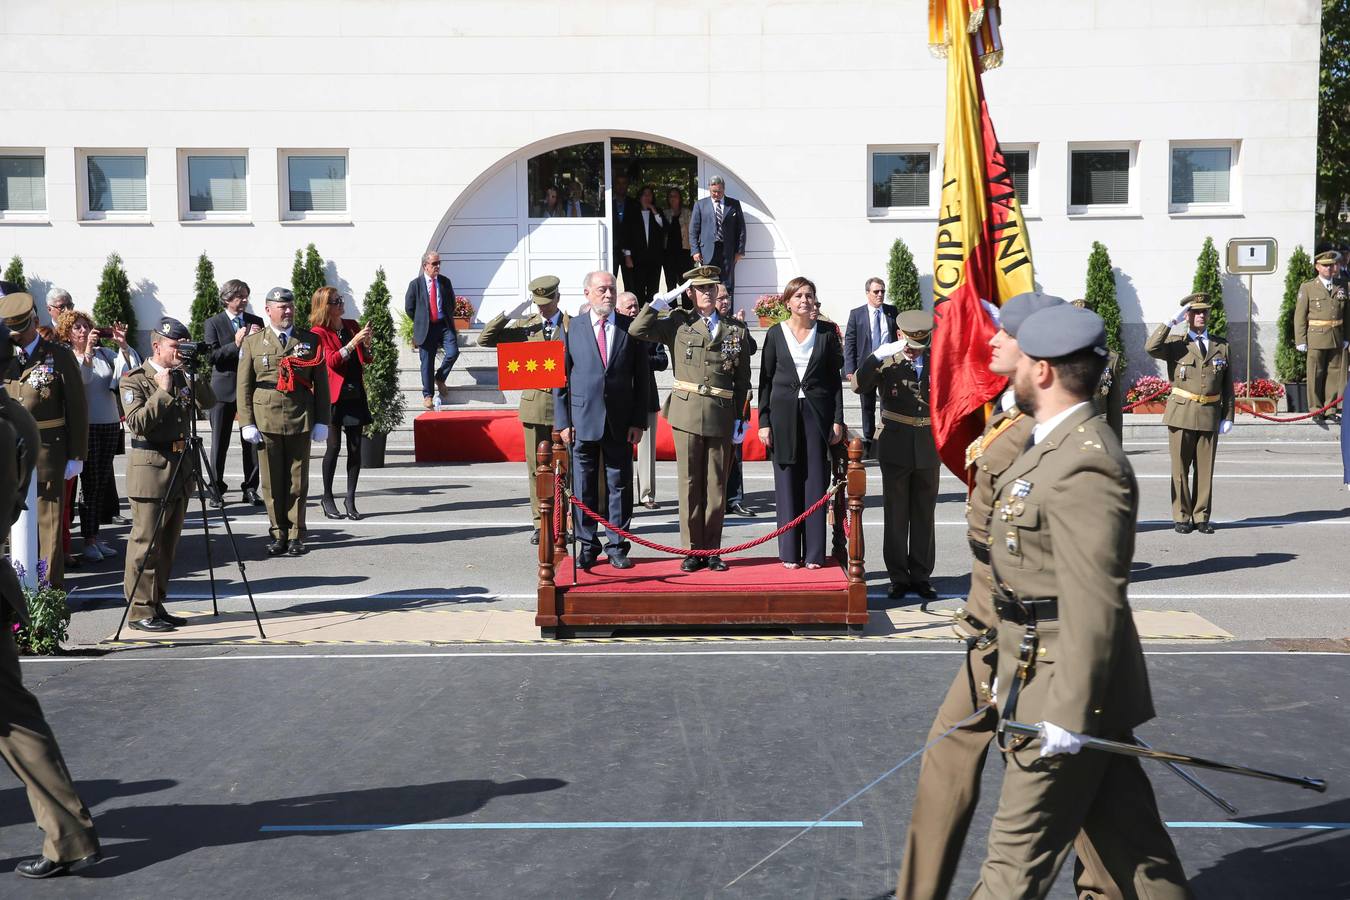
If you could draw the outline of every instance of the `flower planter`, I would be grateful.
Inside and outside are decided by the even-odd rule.
[[[1267,415],[1274,415],[1278,409],[1278,399],[1270,397],[1238,397],[1235,402],[1237,406]]]
[[[462,331],[467,330],[471,327],[472,319],[468,317],[455,317],[453,320],[456,331]]]
[[[1139,405],[1130,411],[1135,414],[1163,414],[1166,410],[1166,400],[1152,400]]]
[[[360,450],[362,465],[366,468],[383,468],[385,464],[385,455],[388,434],[380,433],[372,436],[363,434],[360,445]]]
[[[758,323],[761,328],[767,328],[772,326],[777,323],[777,320],[771,317],[763,316],[758,316]]]
[[[1306,382],[1284,382],[1283,385],[1285,389],[1287,402],[1286,408],[1289,413],[1297,413],[1308,412]]]

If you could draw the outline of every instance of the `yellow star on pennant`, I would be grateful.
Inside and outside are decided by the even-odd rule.
[[[507,363],[507,370],[511,373],[517,373],[520,368],[519,361],[512,360]]]
[[[553,358],[549,358],[544,361],[543,366],[546,371],[553,371],[556,367],[556,362]]]
[[[537,360],[531,359],[526,362],[526,370],[529,372],[533,372],[537,370],[538,365]]]

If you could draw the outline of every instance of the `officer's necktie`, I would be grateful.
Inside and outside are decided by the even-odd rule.
[[[547,341],[551,341],[553,337],[553,331],[554,327],[551,319],[545,319],[543,329],[544,339]]]
[[[882,343],[881,334],[881,326],[880,321],[881,313],[880,309],[874,309],[873,314],[872,343],[872,349],[874,350],[880,347]]]
[[[438,321],[440,317],[437,279],[433,278],[428,280],[429,294],[429,305],[430,321],[434,323]]]
[[[714,203],[715,211],[715,241],[719,242],[723,240],[723,223],[724,211],[723,204],[719,201]]]
[[[1204,357],[1207,353],[1207,345],[1203,337],[1197,337],[1197,344],[1200,350],[1201,357]]]

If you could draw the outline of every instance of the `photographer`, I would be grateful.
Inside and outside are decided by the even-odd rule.
[[[184,368],[199,345],[188,343],[189,331],[178,319],[162,318],[152,335],[152,355],[147,362],[121,378],[121,395],[129,438],[127,476],[127,492],[132,506],[132,525],[126,560],[124,590],[131,604],[128,616],[132,629],[151,632],[165,632],[187,623],[184,619],[170,615],[164,607],[168,582],[191,491],[195,489],[185,467],[170,496],[170,483],[177,463],[185,452],[191,452],[187,442],[194,413],[192,391]],[[195,405],[204,412],[216,402],[208,383],[197,381]],[[137,574],[143,560],[145,568],[138,581]]]

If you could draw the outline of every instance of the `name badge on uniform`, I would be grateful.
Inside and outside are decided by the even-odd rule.
[[[269,357],[266,353],[262,357],[262,364],[264,368],[269,368]]]
[[[124,404],[131,404],[134,399],[134,393],[132,389],[126,389],[123,393],[123,398]]]
[[[1024,498],[1028,496],[1032,488],[1032,483],[1023,479],[1019,479],[1012,484],[1011,492],[1011,496],[1017,498]]]

